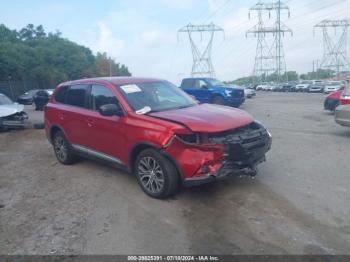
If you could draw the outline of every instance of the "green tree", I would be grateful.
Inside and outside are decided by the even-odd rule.
[[[104,76],[109,75],[109,60],[106,54],[99,53],[95,56],[89,48],[77,44],[62,37],[60,31],[46,33],[42,25],[36,27],[32,24],[29,24],[24,28],[18,31],[11,30],[4,25],[0,23],[0,80],[7,80],[10,75],[12,80],[38,80],[43,81],[52,85],[63,81],[88,77]],[[131,75],[127,67],[112,60],[111,65],[112,74],[118,76]]]

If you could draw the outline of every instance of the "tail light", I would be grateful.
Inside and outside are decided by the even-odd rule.
[[[346,105],[350,104],[350,87],[346,87],[348,88],[345,88],[341,96],[340,103],[342,105]]]

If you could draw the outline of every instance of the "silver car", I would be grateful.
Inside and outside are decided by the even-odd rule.
[[[350,104],[348,105],[342,105],[337,107],[335,111],[335,121],[340,125],[350,127]]]
[[[350,86],[347,86],[344,90],[341,96],[340,101],[341,105],[336,108],[335,113],[335,121],[339,124],[343,126],[347,126],[350,127]]]

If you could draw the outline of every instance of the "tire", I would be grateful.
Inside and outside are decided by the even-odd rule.
[[[135,162],[134,171],[140,186],[145,193],[153,198],[162,199],[169,197],[175,194],[179,187],[179,176],[177,171],[174,165],[166,158],[157,151],[153,149],[146,149],[139,154]]]
[[[54,135],[52,140],[53,142],[53,146],[54,152],[56,157],[59,162],[65,165],[69,165],[74,164],[77,160],[77,156],[73,154],[71,147],[63,132],[61,131],[57,131]]]
[[[221,105],[225,105],[225,101],[223,97],[221,96],[214,96],[212,100],[213,105],[214,104]]]

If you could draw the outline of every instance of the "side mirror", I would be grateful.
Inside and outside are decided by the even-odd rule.
[[[208,89],[208,86],[206,85],[202,85],[201,88],[204,89]]]
[[[124,114],[124,113],[122,109],[119,105],[113,104],[108,104],[101,106],[99,109],[99,113],[104,116],[114,116],[112,115],[123,116]]]

